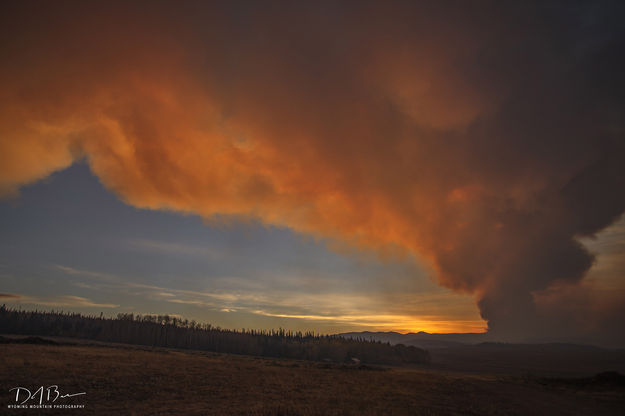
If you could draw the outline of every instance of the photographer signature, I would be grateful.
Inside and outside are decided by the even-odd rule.
[[[34,392],[24,387],[15,387],[9,390],[10,392],[15,390],[15,401],[19,402],[21,397],[23,400],[18,404],[24,404],[30,400],[38,400],[40,405],[43,404],[44,400],[47,402],[55,402],[59,399],[63,399],[81,395],[86,395],[86,392],[75,393],[71,394],[63,394],[58,390],[59,386],[57,385],[50,385],[44,389],[44,386],[40,386]]]

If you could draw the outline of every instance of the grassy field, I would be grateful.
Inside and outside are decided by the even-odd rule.
[[[283,360],[200,352],[107,345],[40,345],[0,344],[0,377],[2,414],[193,415],[414,415],[434,415],[443,414],[476,415],[517,414],[523,415],[622,414],[625,407],[625,388],[618,384],[584,383],[534,377],[460,373],[429,368],[390,368]],[[21,386],[34,390],[39,386],[57,385],[61,394],[83,392],[87,394],[58,400],[58,403],[84,404],[85,408],[57,410],[8,409],[7,405],[15,403],[15,392],[8,392],[12,387]]]

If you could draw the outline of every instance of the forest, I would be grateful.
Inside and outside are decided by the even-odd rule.
[[[223,353],[341,363],[350,362],[386,365],[425,364],[431,362],[428,351],[415,347],[363,339],[346,339],[338,336],[288,331],[283,329],[273,330],[260,330],[248,329],[234,330],[215,327],[208,323],[200,323],[166,315],[149,315],[119,314],[114,318],[99,316],[88,316],[77,313],[58,311],[27,311],[9,308],[2,304],[0,308],[0,333],[6,334],[69,337],[100,341],[160,347],[199,350]]]

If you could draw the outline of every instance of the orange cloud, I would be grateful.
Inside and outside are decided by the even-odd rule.
[[[250,217],[361,246],[414,253],[433,265],[443,286],[478,295],[481,312],[493,329],[524,334],[533,324],[533,293],[560,281],[578,282],[592,265],[592,256],[574,238],[595,233],[614,221],[625,209],[625,196],[613,193],[623,185],[622,102],[609,80],[619,80],[618,41],[608,33],[598,48],[581,50],[583,39],[577,21],[533,5],[515,8],[468,5],[446,9],[445,5],[364,4],[354,10],[340,5],[260,7],[249,5],[159,4],[67,5],[57,8],[44,3],[34,12],[29,4],[14,5],[3,18],[4,63],[0,71],[0,192],[8,194],[84,156],[105,186],[136,207],[198,213],[211,221],[220,216]]]

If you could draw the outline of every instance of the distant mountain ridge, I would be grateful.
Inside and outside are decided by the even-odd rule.
[[[351,332],[336,334],[337,337],[380,341],[385,343],[410,345],[425,348],[441,348],[457,346],[475,345],[485,343],[499,343],[513,345],[554,345],[558,344],[563,345],[590,347],[598,347],[604,349],[611,349],[624,350],[623,345],[606,345],[594,339],[584,338],[568,340],[564,341],[555,337],[529,338],[521,340],[505,340],[486,332],[482,333],[430,333],[422,331],[414,333],[408,333],[404,334],[397,332],[378,332],[365,331],[361,332]]]
[[[625,372],[625,348],[606,348],[582,342],[576,343],[554,342],[554,340],[529,340],[519,343],[499,342],[502,341],[487,333],[467,333],[433,334],[423,332],[402,334],[397,332],[372,332],[366,331],[345,333],[334,335],[340,337],[387,342],[393,345],[402,344],[428,350],[431,358],[431,367],[443,370],[462,371],[475,373],[508,374],[522,375],[529,374],[548,376],[588,376],[607,371]]]
[[[415,333],[410,333],[404,334],[396,332],[376,332],[364,331],[362,332],[355,332],[341,333],[336,335],[345,338],[360,339],[388,342],[391,344],[400,344],[417,346],[423,348],[441,348],[454,346],[475,344],[492,341],[492,338],[486,333],[461,333],[433,334],[422,331]]]

